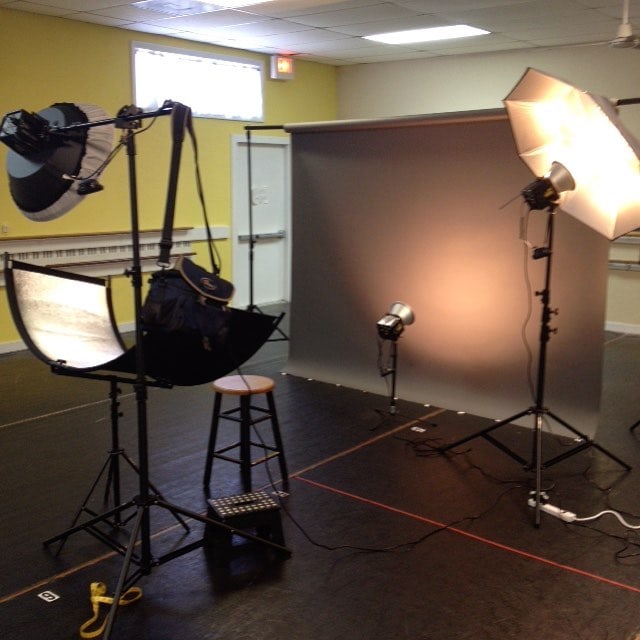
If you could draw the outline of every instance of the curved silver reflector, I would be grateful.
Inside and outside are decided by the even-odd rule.
[[[13,318],[22,338],[34,355],[48,364],[61,364],[67,367],[84,370],[95,369],[121,356],[125,351],[125,346],[117,330],[113,316],[110,289],[108,281],[37,266],[7,259],[5,271],[8,297]]]

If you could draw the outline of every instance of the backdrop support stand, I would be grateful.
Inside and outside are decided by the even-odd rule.
[[[632,467],[596,443],[589,437],[552,412],[545,404],[545,387],[547,347],[551,334],[558,330],[550,328],[550,318],[558,312],[550,307],[550,292],[554,226],[554,205],[548,208],[547,233],[547,247],[534,249],[533,259],[546,259],[545,285],[543,290],[535,292],[540,298],[542,305],[539,342],[539,350],[535,401],[534,405],[526,409],[477,432],[444,446],[438,448],[438,452],[445,453],[480,436],[523,465],[528,470],[535,470],[535,505],[534,526],[540,527],[542,470],[547,468],[580,452],[592,447],[609,457],[628,472]],[[534,415],[534,431],[532,441],[532,455],[529,462],[491,435],[493,431],[528,415]],[[542,440],[543,422],[545,417],[549,417],[580,438],[581,442],[574,447],[546,461],[542,461]]]
[[[249,303],[247,307],[247,311],[262,313],[261,309],[254,301],[254,271],[255,249],[257,238],[253,231],[253,207],[252,172],[252,157],[251,152],[252,148],[251,135],[251,130],[283,130],[283,126],[256,125],[245,127],[247,147],[247,166],[248,198],[248,222],[249,232],[248,236],[249,246],[248,252],[249,270]],[[280,337],[268,340],[270,341],[286,341],[290,339],[278,326],[276,330]]]

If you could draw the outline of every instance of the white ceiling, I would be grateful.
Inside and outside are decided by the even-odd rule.
[[[163,34],[183,39],[270,54],[291,54],[303,59],[336,65],[371,63],[448,55],[481,53],[519,49],[606,43],[613,39],[622,20],[623,0],[272,0],[263,4],[232,10],[217,7],[213,12],[177,17],[133,6],[121,0],[0,0],[0,7],[123,28],[145,33]],[[363,39],[366,34],[462,23],[489,30],[491,35],[420,45],[386,45]],[[629,15],[632,26],[636,21],[640,32],[640,0],[631,0]],[[168,8],[182,7],[195,4],[187,0],[152,0]]]

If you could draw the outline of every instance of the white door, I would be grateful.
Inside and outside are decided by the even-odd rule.
[[[290,141],[287,137],[265,136],[256,136],[251,133],[250,148],[246,136],[233,135],[232,140],[232,225],[233,281],[236,290],[232,304],[238,308],[245,308],[252,304],[256,306],[290,300],[290,226],[291,212]],[[250,239],[253,235],[254,240],[252,252]],[[251,188],[249,188],[249,173],[251,177]]]

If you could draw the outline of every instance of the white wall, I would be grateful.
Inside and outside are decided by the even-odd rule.
[[[409,61],[339,67],[338,72],[338,117],[342,119],[390,117],[404,115],[438,113],[497,108],[502,107],[502,101],[529,66],[563,79],[585,90],[614,98],[640,96],[640,50],[626,49],[610,49],[606,44],[544,50],[531,50],[490,54],[443,57]],[[623,118],[628,124],[635,123],[635,133],[640,136],[640,107],[632,106],[624,109]]]
[[[640,96],[640,49],[611,49],[606,44],[541,50],[521,50],[496,54],[482,54],[433,58],[412,61],[348,66],[338,69],[338,118],[343,119],[364,119],[500,108],[504,99],[528,67],[533,67],[562,79],[584,90],[614,99]],[[640,272],[609,271],[606,311],[607,327],[640,334]],[[640,105],[621,107],[621,118],[635,136],[640,137]],[[624,248],[614,243],[611,256],[617,258]]]

